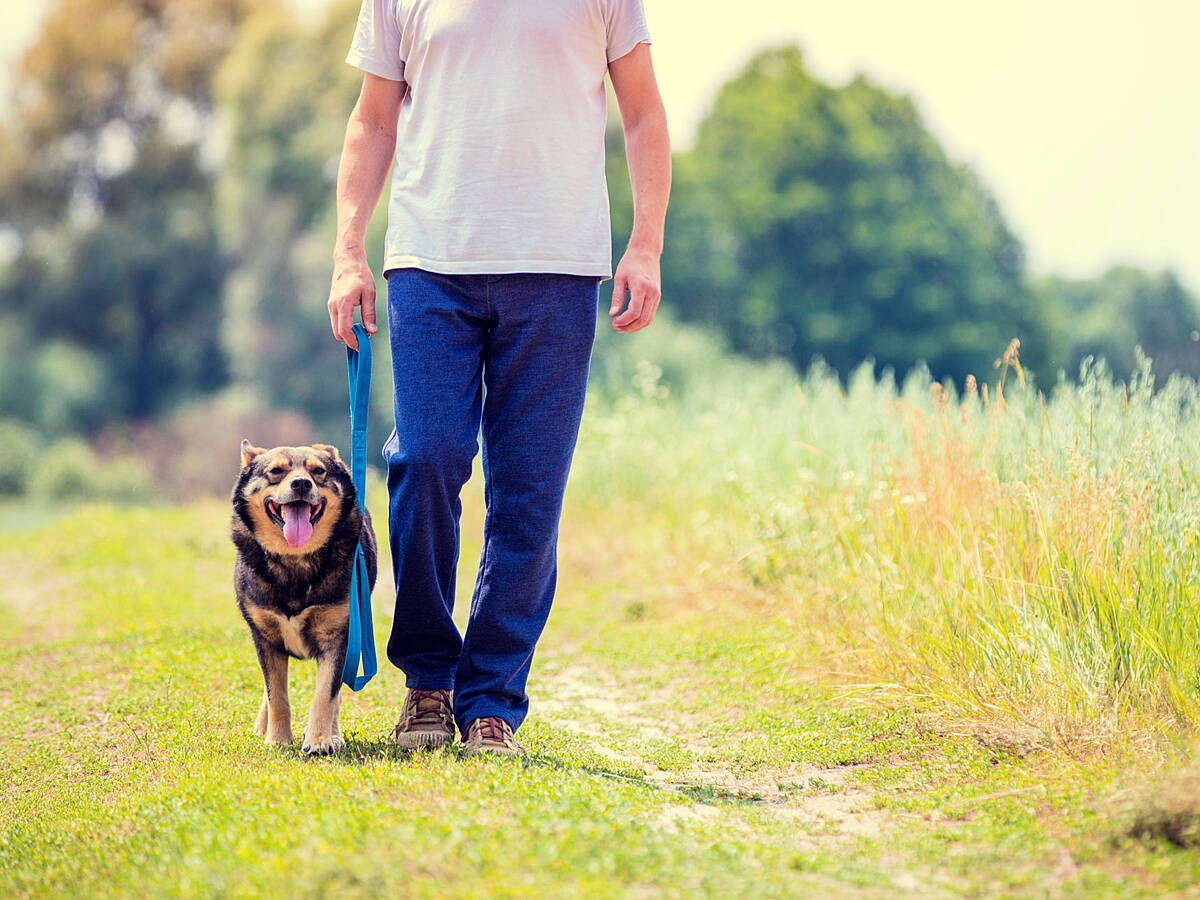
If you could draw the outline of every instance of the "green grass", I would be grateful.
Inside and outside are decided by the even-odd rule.
[[[8,724],[0,751],[4,797],[0,889],[7,895],[323,896],[327,894],[433,896],[723,896],[751,885],[758,896],[956,894],[1002,890],[1038,894],[1052,885],[1081,897],[1096,889],[1155,897],[1198,876],[1196,854],[1153,839],[1127,841],[1107,814],[1111,780],[1133,760],[1129,753],[1083,760],[1050,750],[1029,758],[925,726],[921,710],[865,706],[824,684],[789,650],[796,636],[770,623],[688,606],[662,594],[647,615],[630,620],[621,602],[591,603],[578,576],[567,576],[533,679],[534,712],[520,735],[532,754],[526,764],[462,758],[455,752],[403,756],[386,742],[403,688],[391,669],[343,706],[348,748],[340,757],[306,761],[296,750],[268,751],[250,730],[260,691],[253,655],[228,591],[229,550],[220,538],[226,511],[218,504],[155,510],[88,508],[8,543],[0,560],[28,563],[46,594],[25,596],[3,625],[3,718]],[[311,666],[295,664],[291,691],[301,711],[311,690]],[[588,515],[569,527],[607,526]],[[387,623],[381,609],[377,636],[382,647]],[[661,574],[661,563],[645,559],[648,573]],[[581,562],[564,553],[565,573]]]
[[[1195,387],[1178,383],[1157,394],[1091,380],[1048,401],[1009,389],[1006,405],[938,400],[918,379],[901,388],[858,376],[844,390],[820,371],[804,378],[727,359],[696,334],[633,340],[600,356],[562,529],[558,599],[531,676],[526,761],[468,759],[453,750],[403,756],[386,741],[403,694],[402,677],[385,662],[377,680],[342,704],[347,750],[324,760],[266,748],[251,730],[262,687],[248,637],[233,602],[226,504],[33,511],[4,507],[0,564],[0,785],[0,896],[307,896],[604,897],[1185,896],[1200,882],[1196,803],[1153,800],[1193,789],[1197,602],[1191,590],[1198,526]],[[460,584],[470,584],[478,547],[480,493],[475,483],[467,493]],[[293,663],[291,689],[299,733],[313,682],[312,664]],[[375,596],[377,645],[384,647],[389,624],[387,569]],[[370,505],[385,508],[376,483]]]

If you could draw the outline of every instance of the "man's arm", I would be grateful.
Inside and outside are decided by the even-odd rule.
[[[364,246],[366,229],[377,204],[394,156],[398,113],[407,88],[407,84],[365,73],[360,95],[349,118],[339,165],[336,197],[337,233],[333,256],[334,265],[328,308],[333,335],[357,350],[357,342],[353,333],[354,307],[360,306],[363,324],[370,335],[377,331],[375,307],[375,281],[368,264]]]
[[[627,54],[609,63],[609,72],[621,113],[634,205],[633,229],[629,243],[614,275],[613,298],[609,313],[615,330],[624,333],[635,332],[647,326],[653,320],[661,296],[660,267],[665,216],[671,183],[671,152],[665,112],[655,78],[648,43],[639,43]],[[629,306],[621,313],[628,290]]]

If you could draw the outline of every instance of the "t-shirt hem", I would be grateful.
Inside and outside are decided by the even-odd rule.
[[[388,67],[377,60],[352,50],[345,59],[346,63],[356,68],[386,79],[400,82],[404,80],[402,69]]]
[[[385,258],[383,269],[385,275],[389,270],[401,268],[417,268],[441,274],[511,274],[522,273],[575,275],[599,277],[603,280],[612,277],[611,262],[567,260],[523,259],[488,260],[462,260],[444,261],[409,255],[390,255]]]

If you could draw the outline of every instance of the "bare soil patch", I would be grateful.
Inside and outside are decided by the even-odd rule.
[[[567,660],[565,653],[544,660],[534,700],[537,711],[553,724],[584,736],[591,750],[601,756],[641,771],[646,782],[685,796],[710,793],[714,799],[743,801],[748,809],[765,811],[800,827],[811,838],[873,837],[885,826],[885,813],[874,806],[872,794],[851,782],[850,775],[862,766],[789,765],[741,773],[720,761],[720,749],[703,742],[696,719],[670,709],[670,695],[652,690],[639,694],[611,674],[593,666]],[[725,815],[709,804],[681,804],[667,806],[653,824],[671,832],[688,823],[714,822]],[[662,766],[646,743],[667,741],[682,746],[691,758],[685,766]]]

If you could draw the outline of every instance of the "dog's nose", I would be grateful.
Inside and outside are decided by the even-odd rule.
[[[308,478],[298,477],[291,481],[291,488],[294,493],[299,494],[305,494],[312,488],[312,482]]]

